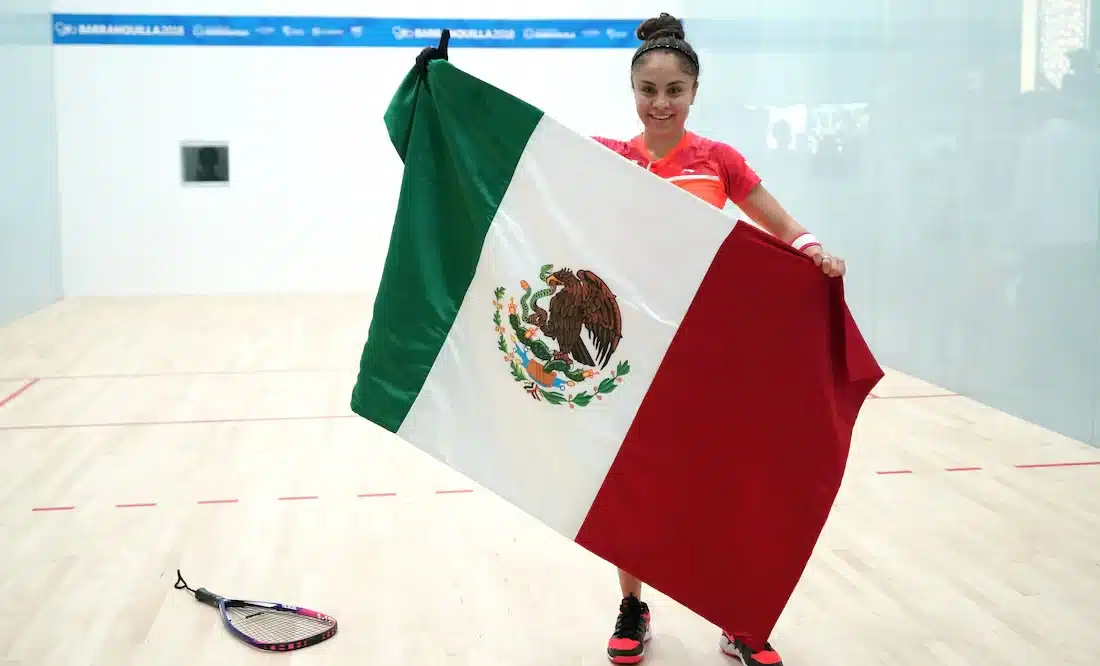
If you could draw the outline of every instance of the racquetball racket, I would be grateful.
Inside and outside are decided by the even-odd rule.
[[[243,642],[253,647],[268,651],[292,651],[318,644],[334,636],[337,631],[337,623],[335,619],[318,612],[294,606],[271,602],[253,601],[222,597],[202,588],[194,590],[189,587],[177,569],[177,581],[173,588],[191,591],[197,600],[218,609],[229,632]]]

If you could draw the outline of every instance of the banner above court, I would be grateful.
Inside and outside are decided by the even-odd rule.
[[[437,44],[444,27],[451,30],[451,47],[502,48],[634,48],[639,44],[634,31],[643,19],[479,19],[274,16],[129,15],[107,14],[53,14],[53,43],[59,45],[239,46],[294,47],[421,47]]]

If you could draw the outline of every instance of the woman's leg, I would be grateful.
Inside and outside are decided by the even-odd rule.
[[[641,598],[642,582],[637,578],[619,568],[618,573],[622,597],[626,597],[633,596],[639,599]]]
[[[642,660],[644,653],[644,644],[650,637],[650,612],[648,606],[640,600],[642,583],[639,579],[620,569],[618,573],[622,598],[614,632],[608,644],[608,656],[613,663],[626,664],[637,664]]]

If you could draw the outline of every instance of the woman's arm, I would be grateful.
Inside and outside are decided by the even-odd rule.
[[[812,257],[814,261],[828,276],[842,276],[846,271],[844,259],[825,253],[818,240],[790,215],[767,189],[759,182],[738,204],[742,211],[763,228],[783,242],[790,245]]]
[[[788,213],[762,184],[760,176],[747,163],[743,155],[729,144],[715,143],[714,154],[721,166],[727,196],[747,215],[755,222],[783,242],[792,245],[812,256],[821,252],[820,244]]]
[[[806,229],[794,219],[762,184],[758,184],[750,192],[738,205],[751,219],[780,240],[787,244],[791,244],[799,237],[808,233]],[[815,249],[820,252],[820,245]]]

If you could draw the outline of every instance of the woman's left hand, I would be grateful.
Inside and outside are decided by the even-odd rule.
[[[845,262],[842,258],[832,254],[819,247],[814,249],[812,256],[814,263],[821,268],[822,272],[831,277],[843,277],[846,271],[846,266]]]

